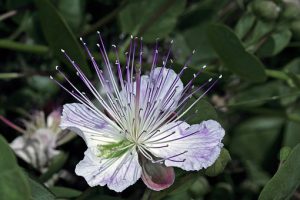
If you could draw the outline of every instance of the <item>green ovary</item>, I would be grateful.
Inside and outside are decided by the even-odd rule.
[[[122,140],[122,141],[114,143],[111,143],[103,145],[98,145],[97,147],[99,151],[98,157],[107,158],[105,159],[120,157],[125,153],[129,150],[128,149],[132,147],[133,145],[133,143],[127,140]]]

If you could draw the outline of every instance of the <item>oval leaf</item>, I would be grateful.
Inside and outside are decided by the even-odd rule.
[[[61,60],[66,63],[70,65],[65,58],[59,49],[65,49],[71,58],[75,60],[75,61],[81,68],[85,73],[89,73],[90,71],[87,64],[83,50],[79,44],[71,30],[67,24],[64,19],[54,6],[49,0],[35,0],[35,3],[38,9],[39,18],[44,35],[51,48],[52,52]]]
[[[45,186],[30,178],[28,178],[32,194],[32,200],[54,200],[55,198],[55,197]]]
[[[224,66],[241,77],[254,82],[261,82],[266,80],[266,75],[263,64],[253,55],[245,51],[245,50],[238,38],[230,29],[223,25],[210,25],[207,30],[208,38],[212,46],[216,52],[219,56]]]
[[[53,187],[49,189],[55,194],[57,198],[67,198],[65,199],[74,198],[80,196],[82,192],[71,188],[56,186]]]
[[[0,150],[1,154],[0,159],[0,199],[19,200],[29,200],[30,198],[30,190],[28,182],[26,178],[19,167],[18,167],[16,159],[12,151],[7,143],[4,138],[0,134]]]
[[[181,0],[172,1],[168,0],[158,1],[147,0],[145,1],[133,1],[126,6],[120,13],[119,17],[121,25],[122,31],[128,33],[132,33],[137,34],[143,36],[144,40],[151,42],[158,37],[164,37],[168,35],[172,31],[176,24],[177,19],[184,9],[185,5],[185,1]],[[140,9],[142,8],[148,8],[146,9]]]
[[[259,200],[267,200],[271,199],[275,200],[284,199],[290,199],[287,197],[290,197],[300,184],[300,156],[299,158],[300,150],[300,144],[298,144],[292,151],[285,162],[283,163],[282,164],[276,173],[263,189],[259,197]]]
[[[283,29],[285,30],[280,30],[276,32],[273,33],[261,47],[258,51],[257,53],[259,57],[260,56],[267,57],[276,55],[282,51],[289,43],[292,36],[292,34],[290,30]]]

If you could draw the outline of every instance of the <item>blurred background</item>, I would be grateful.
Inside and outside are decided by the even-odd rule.
[[[88,0],[0,0],[0,135],[0,199],[114,199],[215,199],[300,199],[300,153],[300,114],[300,0],[200,0]],[[101,32],[109,57],[113,63],[116,58],[111,45],[116,44],[121,52],[126,52],[130,39],[130,35],[143,37],[146,64],[143,71],[150,69],[153,49],[158,39],[160,56],[167,54],[170,41],[174,40],[172,51],[175,71],[179,71],[195,48],[196,51],[182,79],[186,84],[205,64],[207,68],[195,82],[196,86],[211,78],[216,78],[222,73],[223,77],[218,83],[197,106],[200,112],[192,121],[198,123],[206,119],[216,119],[225,127],[226,135],[223,141],[225,145],[220,158],[209,170],[189,173],[178,170],[175,184],[170,188],[161,192],[149,192],[141,181],[121,193],[115,193],[104,187],[89,187],[83,178],[76,176],[74,172],[75,166],[82,158],[86,147],[81,138],[59,129],[60,111],[63,104],[76,101],[49,78],[50,74],[63,83],[63,78],[56,73],[55,66],[59,65],[78,87],[82,86],[72,68],[60,51],[63,48],[81,67],[88,76],[97,83],[96,74],[91,70],[89,61],[78,37],[83,37],[101,67],[103,62],[96,46],[98,42],[97,30]],[[125,63],[125,56],[120,53],[120,62]],[[14,150],[14,155],[9,149],[9,144]],[[38,136],[45,134],[47,139]]]

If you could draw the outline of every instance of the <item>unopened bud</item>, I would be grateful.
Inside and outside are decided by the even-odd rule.
[[[298,18],[300,15],[300,5],[298,3],[294,2],[287,2],[286,4],[285,2],[284,9],[282,15],[283,18],[288,20],[292,20]]]
[[[280,162],[281,164],[285,162],[287,159],[292,149],[290,147],[286,146],[284,148],[283,146],[280,150],[279,156]]]
[[[252,10],[254,14],[263,19],[268,20],[275,20],[279,15],[280,11],[280,7],[277,6],[274,2],[265,0],[266,1],[255,1],[252,5]]]
[[[224,148],[223,148],[220,153],[219,157],[212,166],[208,167],[205,171],[205,174],[208,176],[216,176],[223,172],[227,164],[231,159],[229,152]]]
[[[209,192],[210,190],[210,186],[207,180],[203,177],[199,177],[190,187],[188,191],[193,198],[197,198],[198,197],[203,196]]]

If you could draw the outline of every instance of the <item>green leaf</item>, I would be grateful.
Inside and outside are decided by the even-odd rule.
[[[188,117],[187,122],[190,124],[198,124],[205,120],[214,119],[212,120],[217,120],[218,118],[218,116],[214,107],[207,101],[203,99],[201,99],[195,106],[191,108],[191,110],[184,116],[193,116],[189,118]],[[191,104],[197,99],[193,98],[187,103],[187,107]],[[197,111],[196,113],[194,112]]]
[[[208,40],[206,33],[208,26],[207,22],[199,25],[186,30],[182,32],[177,33],[174,40],[174,51],[178,56],[178,61],[181,63],[185,63],[187,57],[189,57],[194,49],[196,49],[196,53],[195,54],[192,58],[191,62],[197,64],[201,64],[206,63],[206,61],[217,58],[217,56]]]
[[[274,200],[289,199],[289,198],[297,188],[299,186],[300,182],[300,148],[300,144],[298,144],[292,151],[285,162],[283,163],[282,164],[276,173],[263,189],[259,197],[259,200],[267,200],[271,199]]]
[[[265,57],[277,55],[279,53],[288,45],[292,36],[292,34],[290,30],[284,29],[285,30],[280,30],[276,32],[275,32],[269,37],[268,38],[266,42],[261,46],[257,52],[257,55],[260,56]]]
[[[50,178],[57,172],[61,169],[67,160],[68,158],[68,153],[61,152],[61,153],[53,158],[52,162],[49,167],[47,171],[39,177],[39,181],[41,182],[45,182],[46,181]]]
[[[32,196],[31,200],[52,200],[56,199],[55,197],[45,186],[30,178],[28,178],[31,190]]]
[[[284,120],[279,117],[256,117],[245,121],[242,123],[235,129],[233,137],[231,141],[230,147],[230,151],[232,155],[238,155],[241,159],[246,160],[250,160],[257,164],[262,164],[269,161],[268,159],[272,158],[272,151],[270,150],[277,151],[273,147],[277,140],[280,135],[280,130],[283,124]],[[278,152],[273,152],[273,155],[277,155]]]
[[[299,77],[300,73],[300,67],[299,69],[300,63],[300,57],[298,57],[294,59],[284,66],[284,71],[289,75],[293,74],[295,76]]]
[[[251,50],[251,45],[255,45],[254,46],[265,36],[271,32],[274,28],[274,23],[266,22],[259,20],[256,23],[254,28],[250,35],[247,37],[245,43],[244,41],[244,46],[250,48]]]
[[[266,80],[266,75],[263,64],[253,55],[245,51],[245,50],[241,43],[235,34],[227,27],[223,25],[219,25],[213,24],[215,25],[210,25],[207,32],[209,41],[216,52],[219,56],[224,66],[241,77],[254,82],[262,82]]]
[[[237,95],[230,99],[230,104],[241,103],[241,105],[244,101],[245,103],[248,102],[246,105],[248,107],[257,107],[262,105],[266,102],[264,101],[260,101],[252,102],[250,101],[268,98],[270,98],[276,95],[278,95],[278,90],[281,84],[281,83],[277,81],[272,81],[274,82],[269,82],[269,83],[257,85],[246,89],[243,91],[238,93]],[[243,105],[244,108],[246,106],[244,105]]]
[[[184,9],[185,5],[185,0],[177,0],[173,1],[171,0],[155,1],[149,0],[141,1],[133,0],[120,12],[119,17],[120,22],[122,31],[131,34],[137,35],[143,37],[144,41],[149,42],[153,42],[157,38],[163,38],[167,36],[173,29],[176,25],[177,19]],[[148,8],[146,9],[140,9],[142,8]]]
[[[237,36],[242,40],[247,34],[251,29],[255,22],[255,17],[254,15],[250,13],[246,13],[240,18],[234,30]]]
[[[226,166],[231,159],[231,157],[227,149],[223,148],[222,148],[221,152],[218,158],[212,166],[208,167],[205,171],[205,175],[210,176],[216,176],[222,173],[224,170]]]
[[[293,95],[298,92],[299,92],[299,89],[294,87],[293,88],[286,85],[281,84],[279,87],[279,95],[282,96],[287,96],[285,97],[280,99],[280,103],[284,106],[286,106],[294,103],[300,95],[300,94],[298,95]]]
[[[41,26],[43,30],[44,35],[47,41],[48,42],[53,53],[55,55],[61,60],[71,66],[71,64],[69,63],[59,49],[65,49],[68,54],[81,68],[84,72],[89,74],[90,71],[83,52],[83,48],[79,44],[74,35],[67,24],[64,19],[57,10],[52,3],[48,0],[35,0],[36,7],[38,8],[38,12]]]
[[[283,146],[288,146],[292,148],[296,146],[299,142],[300,144],[300,136],[299,132],[300,128],[300,124],[299,122],[291,121],[287,121],[284,132],[283,141]],[[290,114],[295,114],[299,116],[299,112],[300,110],[299,105],[297,105],[292,107],[291,108],[292,112],[291,110]]]
[[[2,135],[0,135],[0,150],[1,154],[0,159],[0,199],[19,200],[29,200],[30,198],[30,190],[28,182],[25,176],[17,164],[16,158],[15,157],[13,153],[8,144]]]
[[[300,128],[300,123],[298,122],[289,121],[286,126],[284,136],[284,140],[283,145],[286,146],[293,147],[299,143],[300,143],[300,136],[299,132]]]
[[[80,196],[82,192],[71,188],[55,186],[53,187],[51,187],[50,190],[57,198],[74,198]]]
[[[79,29],[83,19],[84,3],[82,0],[65,0],[61,1],[58,1],[58,8],[60,12],[67,22],[72,29],[72,30],[77,31]]]

